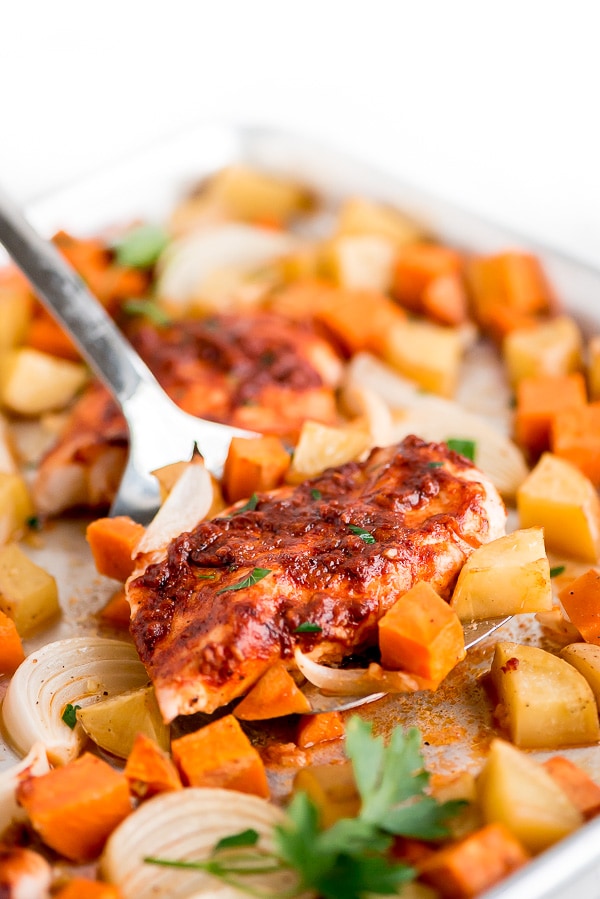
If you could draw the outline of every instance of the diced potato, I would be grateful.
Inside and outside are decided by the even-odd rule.
[[[64,407],[84,385],[88,377],[87,369],[83,365],[55,357],[37,350],[24,347],[7,352],[0,361],[0,401],[11,411],[24,415],[33,416]]]
[[[347,762],[340,764],[330,764],[314,765],[300,770],[297,774],[294,781],[294,792],[305,791],[315,804],[319,812],[320,821],[324,827],[329,827],[341,818],[350,817],[355,817],[360,807],[360,798],[357,790],[351,763]]]
[[[446,397],[452,397],[455,393],[463,351],[462,337],[459,330],[422,321],[410,320],[390,330],[386,336],[383,354],[384,360],[406,376],[412,379],[425,390]]]
[[[546,452],[517,491],[517,506],[521,528],[539,526],[544,529],[546,547],[551,551],[587,561],[595,562],[600,554],[600,500],[592,483],[576,468],[568,462]]]
[[[4,352],[17,346],[23,341],[31,318],[33,303],[33,298],[24,281],[20,282],[12,278],[0,279],[0,320],[1,324],[0,331],[0,352]]]
[[[341,236],[333,239],[325,248],[323,261],[326,268],[333,276],[336,282],[343,287],[353,289],[363,289],[388,292],[392,281],[393,268],[396,252],[394,244],[387,238],[376,235],[365,234]]]
[[[319,474],[329,467],[334,467],[359,458],[371,447],[371,436],[367,429],[350,427],[338,428],[328,426],[312,421],[304,422],[286,479],[289,483],[297,483]]]
[[[560,657],[573,666],[586,680],[590,686],[594,695],[598,707],[600,708],[600,645],[585,643],[572,643],[563,648],[560,653]]]
[[[11,474],[16,474],[19,470],[16,462],[9,430],[9,426],[7,421],[0,413],[0,473]]]
[[[511,384],[515,387],[522,378],[544,374],[555,375],[567,374],[582,368],[582,337],[578,326],[574,320],[567,316],[561,316],[540,323],[537,327],[516,330],[507,335],[503,344],[503,354]]]
[[[0,609],[13,619],[20,635],[27,634],[30,630],[54,616],[59,610],[58,595],[56,581],[49,573],[32,562],[16,543],[10,543],[0,548]]]
[[[337,235],[375,235],[388,239],[397,247],[424,237],[424,231],[416,222],[394,208],[365,199],[353,198],[346,201],[339,212]]]
[[[578,828],[583,822],[581,814],[547,772],[531,758],[505,741],[496,739],[492,742],[486,762],[477,782],[478,799],[485,819],[489,823],[497,822],[505,825],[522,843],[529,851],[536,853],[544,850]]]
[[[491,678],[504,711],[512,741],[521,748],[555,748],[593,742],[600,740],[600,729],[596,705],[591,687],[579,672],[562,659],[537,647],[502,641],[496,645],[491,671]]]
[[[285,222],[296,214],[309,210],[315,200],[306,187],[292,180],[268,174],[243,166],[231,166],[220,171],[206,183],[206,195],[222,206],[231,217],[246,220],[271,220]]]
[[[0,472],[0,546],[20,535],[24,529],[28,520],[34,513],[33,505],[24,480],[18,473],[11,474]]]
[[[99,747],[120,758],[126,758],[130,753],[137,734],[142,733],[152,739],[164,750],[169,750],[170,734],[169,726],[164,724],[152,686],[146,686],[139,689],[115,695],[79,709],[76,717],[88,735]]]
[[[539,526],[513,532],[477,548],[467,560],[460,573],[450,605],[462,621],[466,621],[531,612],[546,611],[552,608],[553,601],[549,562],[545,552],[543,531]]]

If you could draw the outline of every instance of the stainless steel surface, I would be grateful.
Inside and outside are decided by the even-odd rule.
[[[314,685],[307,683],[300,688],[311,704],[311,710],[306,714],[319,714],[336,711],[340,712],[350,710],[379,700],[389,694],[385,692],[377,692],[365,695],[344,696],[336,695],[325,695]],[[465,639],[465,647],[467,651],[475,647],[499,628],[510,621],[513,616],[506,616],[497,618],[485,619],[462,626]]]
[[[150,472],[170,463],[190,460],[197,445],[208,469],[216,475],[220,475],[232,436],[253,436],[251,432],[199,419],[185,413],[170,400],[152,374],[78,275],[65,261],[53,245],[41,237],[9,199],[0,193],[0,241],[30,281],[49,310],[70,334],[95,373],[107,386],[122,409],[129,431],[129,454],[125,471],[111,510],[111,515],[127,515],[144,524],[150,521],[160,505],[158,481]]]
[[[296,135],[260,128],[232,127],[218,124],[197,126],[57,194],[40,199],[30,210],[30,218],[47,236],[62,227],[79,234],[92,234],[135,217],[159,221],[185,191],[223,165],[240,162],[301,179],[332,202],[348,194],[369,196],[399,206],[429,226],[442,239],[475,252],[493,252],[516,246],[538,254],[555,289],[565,305],[591,332],[599,330],[600,272],[515,233],[488,222],[411,185],[403,184],[332,149]],[[464,769],[477,772],[484,758],[479,747],[481,715],[489,714],[489,700],[479,688],[479,676],[489,670],[489,658],[479,659],[480,649],[468,654],[469,690],[449,677],[452,702],[440,697],[385,697],[368,709],[376,729],[384,733],[389,721],[422,727],[428,764],[443,773]],[[56,576],[65,613],[52,630],[34,636],[27,642],[30,650],[49,640],[93,631],[97,626],[94,616],[114,589],[114,583],[97,578],[79,522],[60,521],[38,549],[31,549],[32,558]],[[600,892],[600,821],[596,819],[527,865],[480,899],[598,899]],[[563,752],[600,781],[600,746],[570,748]],[[507,639],[535,642],[540,635],[527,615],[506,625]],[[14,764],[15,756],[0,740],[0,770]],[[456,740],[443,723],[456,720],[461,736]],[[541,760],[550,753],[532,753]]]

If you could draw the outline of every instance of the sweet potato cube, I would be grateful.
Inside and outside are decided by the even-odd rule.
[[[403,247],[399,250],[394,271],[393,292],[400,304],[411,310],[419,312],[423,310],[423,294],[430,283],[441,276],[457,274],[461,270],[462,262],[460,255],[454,250],[445,246],[429,243],[413,243]]]
[[[45,843],[70,860],[78,862],[90,861],[98,855],[111,832],[131,812],[131,802],[126,778],[101,759],[89,753],[85,753],[76,760],[40,776],[30,776],[21,781],[17,789],[17,798],[28,814],[34,828]]]
[[[140,799],[148,798],[159,793],[176,791],[182,788],[181,780],[178,772],[170,757],[154,740],[142,733],[138,733],[135,738],[133,746],[126,763],[124,773],[129,783],[131,792]]]
[[[438,685],[453,667],[465,657],[463,630],[458,616],[428,583],[420,581],[399,599],[379,621],[379,644],[381,652],[382,664],[385,668],[402,669],[427,679]]]
[[[600,487],[600,401],[583,406],[569,407],[557,413],[553,418],[551,430],[551,445],[552,451],[555,455],[568,461],[577,467],[596,487]]]
[[[309,748],[318,744],[340,739],[344,736],[344,723],[340,712],[333,712],[302,716],[298,725],[296,739],[297,745],[302,748]]]
[[[132,555],[135,548],[145,531],[144,527],[127,516],[118,516],[111,518],[99,518],[88,525],[86,532],[86,538],[90,546],[96,568],[100,574],[124,582],[134,570]]]
[[[119,889],[114,885],[81,877],[75,877],[56,892],[52,894],[54,899],[122,899],[122,895]]]
[[[541,453],[550,449],[554,421],[561,412],[579,407],[584,408],[586,403],[586,387],[584,377],[580,372],[562,375],[543,375],[524,378],[518,383],[516,395],[515,432],[516,440],[532,459],[537,459]]]
[[[600,812],[600,787],[590,776],[571,760],[563,756],[554,756],[544,761],[542,765],[575,806],[582,814],[584,819],[588,820]]]
[[[324,325],[340,342],[344,350],[351,354],[366,350],[379,354],[382,350],[385,334],[406,320],[406,313],[384,294],[374,290],[338,289],[330,292],[319,309],[315,311],[315,318]]]
[[[186,786],[217,787],[255,794],[267,798],[269,791],[264,765],[258,752],[252,745],[233,715],[227,715],[192,733],[174,740],[171,746],[172,756]]]
[[[0,675],[5,674],[13,674],[25,657],[21,639],[13,620],[0,610]]]
[[[463,280],[457,273],[452,272],[439,275],[429,282],[423,291],[421,300],[424,314],[429,318],[442,325],[456,326],[465,322],[468,316],[468,307],[467,296]]]
[[[103,608],[99,611],[98,616],[104,623],[116,628],[125,629],[129,628],[131,613],[129,602],[127,601],[124,588],[120,588],[111,595]]]
[[[514,251],[508,251],[496,255],[474,259],[468,265],[468,278],[471,291],[474,310],[477,320],[483,325],[487,325],[487,314],[490,309],[502,305],[523,314],[547,313],[551,305],[551,293],[538,259],[530,254]]]
[[[494,824],[487,825],[454,844],[449,845],[426,858],[420,865],[421,879],[437,889],[443,899],[469,899],[478,895],[488,889],[528,861],[530,856],[521,844],[503,824]]]
[[[592,568],[575,579],[566,587],[559,592],[559,598],[566,613],[572,623],[577,629],[585,641],[593,644],[600,645],[600,572]]]
[[[236,707],[234,713],[236,717],[242,720],[264,720],[294,714],[302,714],[310,711],[310,703],[299,688],[281,661],[268,668],[262,676]]]
[[[249,497],[255,492],[270,490],[280,485],[290,465],[290,456],[280,439],[274,436],[265,436],[254,438],[242,438],[234,437],[231,442],[224,468],[223,484],[228,499],[231,503]]]

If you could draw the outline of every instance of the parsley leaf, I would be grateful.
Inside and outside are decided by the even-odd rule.
[[[458,453],[473,462],[475,461],[476,444],[474,440],[455,438],[446,440],[446,444],[449,449]]]
[[[367,544],[373,544],[376,542],[375,538],[372,533],[365,529],[358,526],[352,525],[348,525],[348,529],[354,534],[358,536]]]
[[[311,498],[316,501],[321,499],[322,495],[321,491],[315,488],[314,488],[310,490]]]
[[[76,711],[82,707],[79,705],[72,705],[71,703],[67,703],[64,709],[61,717],[63,722],[71,729],[73,730],[77,722]]]
[[[168,236],[162,227],[151,224],[143,224],[133,229],[127,233],[115,244],[114,249],[117,262],[122,265],[137,268],[149,268],[155,264],[168,242]]]
[[[443,467],[443,462],[441,461],[431,461],[427,463],[427,467],[431,469]]]
[[[242,847],[255,846],[258,842],[259,838],[259,834],[254,828],[250,828],[233,835],[224,837],[218,841],[213,850],[213,854],[226,849],[230,849]]]
[[[257,507],[259,500],[257,494],[253,493],[244,505],[234,511],[230,517],[250,511],[254,511]]]
[[[559,566],[551,567],[550,570],[550,577],[553,578],[558,576],[563,573],[564,573],[565,569],[565,565],[557,565]]]
[[[292,632],[296,634],[309,633],[318,633],[322,632],[322,627],[315,623],[306,621],[302,623],[296,627]]]
[[[215,592],[218,594],[229,591],[238,591],[252,586],[270,574],[272,570],[255,567],[247,577],[236,583],[228,585]]]

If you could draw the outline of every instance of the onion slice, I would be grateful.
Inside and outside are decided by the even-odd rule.
[[[344,669],[329,667],[316,662],[296,647],[295,652],[295,660],[299,670],[306,680],[327,694],[343,696],[366,696],[374,692],[411,693],[430,687],[426,680],[403,671],[392,671],[384,669],[376,663],[371,663],[368,668]]]
[[[38,741],[45,746],[51,764],[64,764],[77,756],[86,736],[78,723],[72,730],[61,718],[67,704],[84,706],[102,698],[140,687],[147,683],[148,677],[133,645],[119,640],[90,636],[55,641],[30,654],[15,672],[9,684],[2,708],[3,722],[12,743],[19,752],[26,755]]]
[[[100,863],[101,874],[105,880],[117,886],[123,899],[142,899],[206,897],[217,899],[237,899],[248,895],[201,870],[171,868],[144,863],[145,856],[173,860],[197,861],[207,859],[219,840],[248,829],[255,829],[260,837],[257,849],[274,851],[273,827],[286,821],[283,811],[264,799],[235,791],[212,788],[188,788],[179,792],[161,794],[145,802],[116,828],[107,842]],[[254,895],[274,896],[283,895],[294,886],[297,877],[292,871],[244,876],[244,882],[254,890]],[[305,893],[305,899],[313,894]]]
[[[4,832],[13,822],[27,819],[27,812],[16,802],[16,791],[21,780],[30,775],[38,776],[47,772],[50,768],[45,748],[42,743],[35,743],[27,755],[19,762],[0,773],[0,833]]]

